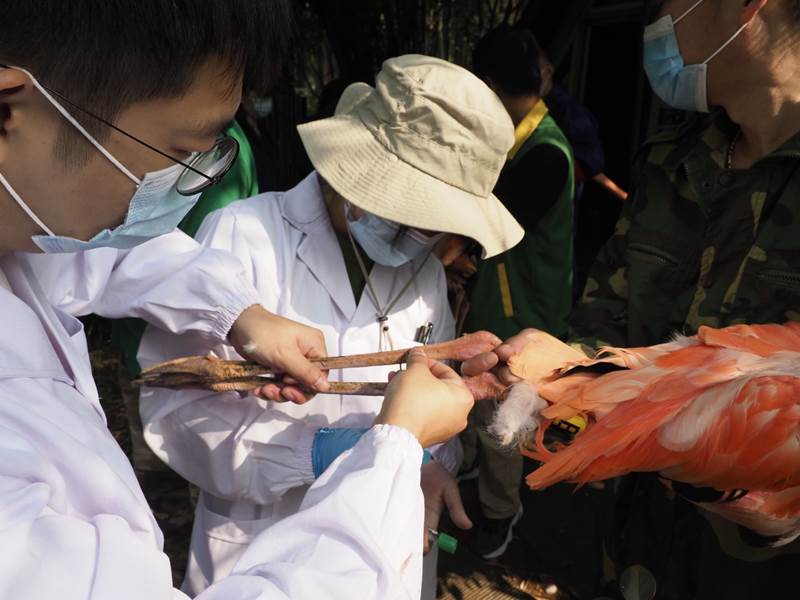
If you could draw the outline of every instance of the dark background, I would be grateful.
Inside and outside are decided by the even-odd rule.
[[[556,80],[595,114],[607,158],[605,173],[625,190],[630,189],[630,168],[637,148],[665,116],[660,104],[655,103],[641,66],[642,29],[649,19],[645,1],[593,0],[296,0],[295,38],[283,78],[272,96],[274,110],[269,117],[251,124],[251,131],[259,134],[258,152],[262,190],[283,190],[292,187],[311,170],[295,130],[295,125],[333,112],[339,93],[352,81],[372,82],[384,59],[406,53],[421,53],[443,58],[469,68],[474,45],[486,31],[503,23],[522,25],[532,30],[556,67]],[[576,242],[577,268],[584,276],[601,245],[610,235],[622,204],[597,185],[588,185],[581,202]]]

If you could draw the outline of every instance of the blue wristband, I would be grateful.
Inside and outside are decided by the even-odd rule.
[[[368,429],[364,428],[344,428],[340,429],[326,428],[321,428],[315,434],[311,452],[312,456],[312,466],[315,478],[320,476],[341,454],[355,446],[358,441]]]
[[[354,447],[359,440],[368,430],[367,428],[321,428],[315,433],[311,451],[312,467],[315,478],[319,477],[341,454]],[[423,453],[422,464],[427,464],[432,458],[430,453],[426,449]]]

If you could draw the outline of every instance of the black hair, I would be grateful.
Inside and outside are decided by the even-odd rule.
[[[0,2],[0,64],[27,68],[45,86],[61,94],[71,102],[113,122],[122,110],[135,103],[151,99],[179,97],[191,84],[198,68],[214,57],[230,65],[230,80],[215,83],[232,86],[243,74],[246,90],[263,91],[271,86],[281,70],[291,28],[289,0],[11,0]],[[71,112],[88,130],[102,139],[109,131],[94,120]]]
[[[527,29],[507,25],[503,25],[488,32],[477,44],[473,56],[473,71],[482,79],[491,81],[501,92],[514,96],[539,94],[542,86],[541,64],[542,52],[533,33]]]

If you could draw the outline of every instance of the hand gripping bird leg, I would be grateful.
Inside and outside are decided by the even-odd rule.
[[[140,385],[178,389],[187,388],[205,389],[218,392],[231,391],[247,392],[272,381],[280,386],[284,375],[255,362],[222,360],[211,356],[194,356],[161,363],[143,370],[136,383]],[[492,333],[478,332],[447,342],[425,346],[425,353],[429,359],[443,361],[463,361],[479,354],[492,351],[500,342]],[[325,370],[404,364],[410,349],[346,356],[311,359],[314,364]],[[382,382],[331,382],[330,393],[378,396],[384,395],[387,384]],[[475,380],[471,388],[480,383],[480,378],[470,378]]]

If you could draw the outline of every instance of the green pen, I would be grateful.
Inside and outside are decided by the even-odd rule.
[[[458,545],[458,540],[450,535],[440,532],[429,527],[428,532],[437,542],[438,547],[440,550],[449,554],[453,554],[457,551]]]

